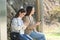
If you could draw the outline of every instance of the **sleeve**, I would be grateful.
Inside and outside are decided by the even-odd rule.
[[[32,17],[32,23],[35,24],[36,22],[37,21],[33,18],[35,17]]]
[[[30,25],[30,20],[28,16],[27,15],[24,19],[24,22],[27,22],[25,21],[29,22],[29,24],[27,28],[25,29],[33,29],[31,26],[33,25]]]
[[[22,30],[25,30],[26,29],[26,25],[22,25]]]
[[[23,22],[26,23],[26,22],[30,23],[29,18],[30,17],[26,16],[23,18]],[[22,28],[25,30],[28,26],[27,25],[23,25],[26,27]]]
[[[19,26],[18,27],[17,19],[13,19],[11,25],[12,28],[16,30],[21,30],[22,29],[21,25]]]
[[[30,22],[29,19],[29,17],[27,16],[23,18],[23,21],[26,22]]]

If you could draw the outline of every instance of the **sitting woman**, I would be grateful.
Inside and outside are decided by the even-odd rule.
[[[11,29],[11,39],[14,40],[32,40],[32,38],[28,35],[24,34],[24,31],[29,24],[29,22],[25,22],[24,24],[22,18],[24,17],[26,13],[24,9],[20,9],[12,20],[11,27],[12,31]]]
[[[24,21],[28,21],[29,23],[28,27],[26,28],[25,33],[28,34],[33,38],[39,40],[46,40],[45,37],[45,35],[43,33],[39,32],[36,31],[37,24],[38,25],[40,25],[40,22],[35,22],[33,17],[35,10],[35,8],[31,6],[27,6],[26,11],[27,11],[26,16],[24,19]]]

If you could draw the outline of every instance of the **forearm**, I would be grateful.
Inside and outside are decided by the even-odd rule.
[[[28,27],[24,25],[23,25],[23,28],[22,29],[24,30]]]
[[[24,30],[28,27],[29,23],[24,22],[26,23],[24,23],[24,29],[23,27]]]
[[[19,26],[13,26],[13,29],[17,30],[21,30],[23,28]]]

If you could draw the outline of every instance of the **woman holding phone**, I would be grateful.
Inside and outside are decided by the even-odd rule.
[[[37,24],[38,25],[40,25],[40,22],[35,22],[33,17],[34,11],[35,13],[35,8],[31,6],[27,6],[26,10],[27,12],[25,16],[24,21],[28,21],[29,23],[28,27],[26,28],[25,33],[30,35],[31,37],[36,39],[39,40],[45,40],[45,38],[44,34],[36,31]]]

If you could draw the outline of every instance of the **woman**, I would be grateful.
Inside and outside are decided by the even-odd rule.
[[[40,22],[36,22],[35,24],[35,22],[32,15],[33,15],[35,11],[34,7],[30,6],[29,5],[26,9],[27,13],[25,19],[24,17],[24,21],[28,21],[29,23],[28,27],[26,28],[25,33],[30,35],[31,37],[36,39],[39,40],[45,40],[45,38],[44,34],[36,31],[37,24],[38,25],[40,25]]]
[[[24,31],[29,24],[29,22],[25,22],[24,24],[22,18],[24,17],[26,13],[24,9],[20,9],[12,20],[11,27],[12,29],[12,33],[14,34],[10,34],[14,36],[13,37],[12,39],[15,40],[32,40],[32,38],[28,35],[24,34]],[[14,39],[14,37],[20,37],[17,39],[18,38]],[[16,34],[16,35],[15,36],[15,34]],[[21,39],[19,39],[19,38],[20,38]],[[12,37],[12,36],[11,36],[11,37]]]

